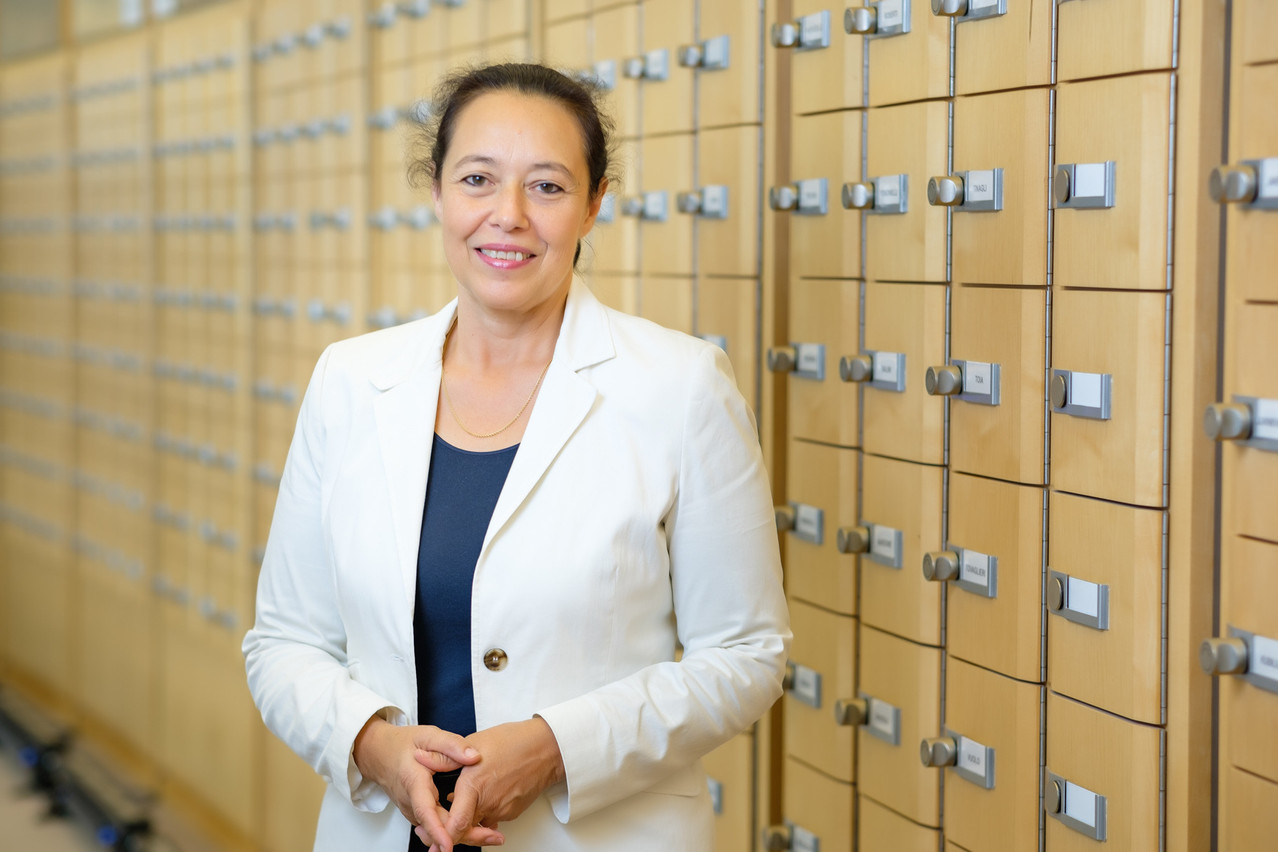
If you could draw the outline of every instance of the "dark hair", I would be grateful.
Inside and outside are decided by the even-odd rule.
[[[423,117],[409,156],[408,175],[410,185],[416,188],[433,185],[437,180],[454,133],[457,118],[463,109],[478,97],[489,92],[513,91],[553,100],[572,114],[581,129],[585,158],[589,173],[589,198],[593,201],[601,191],[605,177],[617,182],[611,171],[614,124],[600,105],[604,91],[590,78],[579,79],[539,64],[523,63],[505,63],[463,68],[453,71],[438,84],[428,110],[415,110],[414,115]],[[574,267],[582,249],[579,242],[574,259]]]

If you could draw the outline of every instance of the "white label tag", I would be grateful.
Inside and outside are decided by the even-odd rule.
[[[796,696],[811,706],[819,707],[821,703],[820,686],[820,674],[814,670],[803,666],[795,666],[794,691]]]
[[[1278,680],[1278,641],[1257,635],[1252,638],[1248,664],[1248,673],[1272,680]]]
[[[992,8],[996,8],[1000,0],[969,0],[968,6],[969,8],[969,14],[976,11],[981,11]]]
[[[1065,787],[1065,796],[1064,811],[1066,815],[1092,828],[1096,828],[1096,807],[1097,797],[1095,793],[1067,781]]]
[[[989,584],[989,572],[990,556],[965,548],[962,557],[962,562],[960,568],[960,579],[964,581],[988,588]]]
[[[992,393],[992,372],[990,363],[967,361],[964,366],[963,377],[963,392],[969,394],[976,394],[988,396]]]
[[[900,206],[900,176],[882,177],[876,181],[876,207],[894,208]]]
[[[896,353],[875,353],[873,357],[873,380],[877,382],[883,382],[896,383],[898,375],[898,359]]]
[[[869,726],[883,734],[894,739],[896,733],[896,715],[894,706],[875,698],[868,699],[869,707]]]
[[[1254,403],[1253,416],[1252,439],[1278,440],[1278,400],[1259,399]]]
[[[828,39],[827,28],[828,12],[810,14],[800,19],[801,32],[799,41],[804,45],[815,45],[820,44]]]
[[[1091,198],[1105,198],[1105,185],[1106,167],[1105,163],[1081,163],[1075,165],[1073,183],[1070,194],[1074,197]]]
[[[877,17],[879,30],[900,28],[902,22],[902,15],[901,0],[879,0]]]
[[[799,372],[807,372],[811,373],[820,371],[823,366],[821,362],[822,356],[822,351],[819,346],[805,345],[801,345],[797,347],[797,363],[796,367]]]
[[[891,562],[895,562],[897,558],[896,533],[895,529],[877,525],[872,525],[871,550],[873,554]]]
[[[723,787],[722,783],[713,778],[707,776],[707,785],[711,800],[713,813],[720,816],[723,812]]]
[[[819,844],[819,840],[812,832],[797,826],[793,826],[791,833],[791,852],[819,852],[820,848]]]
[[[795,525],[795,532],[802,537],[814,541],[819,541],[822,534],[822,513],[820,509],[806,505],[799,505],[796,512]]]
[[[1257,197],[1264,199],[1278,199],[1278,158],[1268,158],[1260,161],[1258,171],[1258,180]]]
[[[995,200],[995,182],[993,170],[967,171],[964,195],[964,199],[967,203],[984,201],[991,202]],[[979,8],[977,3],[973,0],[970,4],[969,9]]]
[[[800,209],[811,210],[816,210],[820,208],[824,199],[822,197],[822,183],[818,180],[805,180],[799,182],[799,198],[798,205]]]
[[[1067,597],[1069,610],[1093,617],[1099,616],[1099,588],[1096,584],[1070,577],[1068,583]]]
[[[1070,376],[1070,384],[1068,398],[1070,405],[1084,406],[1092,408],[1099,408],[1102,403],[1102,374],[1073,372]]]
[[[987,751],[986,747],[965,737],[960,737],[958,751],[958,765],[964,769],[983,778],[987,775],[986,759]]]

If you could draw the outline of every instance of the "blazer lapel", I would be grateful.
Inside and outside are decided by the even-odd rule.
[[[584,420],[595,403],[598,392],[578,371],[613,357],[615,353],[604,309],[581,281],[573,280],[556,349],[518,450],[500,495],[487,531],[479,559],[481,564],[493,538],[502,530],[529,495],[568,440]]]
[[[440,321],[423,330],[420,347],[412,347],[372,381],[383,391],[374,401],[374,414],[387,486],[395,547],[404,586],[406,607],[412,610],[417,580],[417,559],[442,368],[441,353],[444,336],[452,321],[452,310],[445,310],[431,319]]]

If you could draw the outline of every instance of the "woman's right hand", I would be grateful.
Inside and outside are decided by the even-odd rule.
[[[434,773],[451,771],[480,762],[480,754],[458,735],[432,726],[396,726],[375,715],[368,721],[355,740],[353,756],[357,767],[363,776],[382,788],[410,823],[422,827],[431,841],[448,852],[456,842],[480,846],[502,845],[505,837],[493,827],[473,826],[458,838],[451,837],[445,825],[449,813],[440,804],[433,778]]]

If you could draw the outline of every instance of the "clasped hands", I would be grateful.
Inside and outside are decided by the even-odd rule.
[[[396,726],[374,716],[356,738],[354,759],[363,776],[381,786],[432,852],[451,852],[454,843],[482,846],[501,845],[505,841],[498,824],[518,817],[545,789],[565,778],[557,741],[547,723],[539,717],[495,726],[465,738],[430,726]],[[449,811],[443,807],[433,780],[433,774],[461,769]]]

